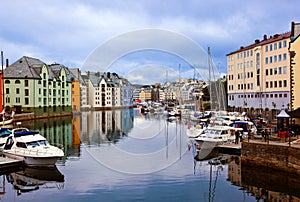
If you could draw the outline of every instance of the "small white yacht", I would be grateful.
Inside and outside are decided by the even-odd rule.
[[[11,135],[8,137],[3,149],[2,152],[5,156],[19,160],[23,160],[26,165],[37,166],[54,166],[58,159],[64,156],[64,152],[60,148],[50,145],[46,139],[46,138],[41,135],[36,131],[31,131],[26,128],[17,128],[12,130]]]
[[[233,142],[235,139],[234,133],[232,132],[236,129],[235,128],[227,126],[215,126],[211,127],[212,126],[208,127],[202,132],[202,134],[195,138],[196,141],[202,149],[211,149],[218,145],[225,143]]]

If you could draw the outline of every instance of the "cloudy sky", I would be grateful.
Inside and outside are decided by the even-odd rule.
[[[179,0],[151,1],[143,0],[135,1],[131,0],[123,1],[112,0],[108,1],[102,0],[74,0],[70,1],[64,0],[1,0],[0,25],[0,48],[4,53],[4,57],[9,59],[11,63],[25,55],[38,58],[47,63],[57,62],[69,67],[76,67],[84,71],[101,71],[105,68],[126,76],[133,82],[141,83],[160,82],[178,77],[181,70],[181,77],[194,77],[193,68],[202,66],[201,62],[193,64],[180,54],[173,50],[182,47],[187,54],[199,55],[199,60],[205,59],[202,54],[193,49],[185,49],[185,44],[179,43],[177,36],[182,36],[199,46],[206,53],[209,46],[214,63],[221,74],[226,73],[226,54],[236,50],[241,46],[252,44],[256,38],[261,39],[264,34],[271,35],[290,31],[292,21],[300,22],[300,1],[296,0],[238,0],[191,0],[185,1]],[[102,49],[98,58],[104,60],[110,56],[107,56],[120,47],[114,43],[114,49],[105,48],[104,44],[125,34],[144,29],[165,30],[177,37],[171,37],[160,38],[155,42],[158,46],[165,42],[170,48],[158,49],[150,44],[140,43],[141,40],[145,41],[156,40],[149,35],[134,36],[138,41],[132,42],[142,44],[138,49],[130,43],[131,49],[115,56],[107,68],[102,64],[84,65],[91,55],[97,50]],[[200,70],[196,75],[204,79]],[[126,41],[126,37],[121,39]]]

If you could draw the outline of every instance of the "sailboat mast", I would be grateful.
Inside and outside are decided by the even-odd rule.
[[[208,80],[209,86],[210,101],[211,103],[210,107],[212,110],[213,104],[212,94],[212,90],[211,75],[211,64],[210,55],[211,55],[210,51],[210,47],[208,47],[208,60],[209,76]]]
[[[1,51],[1,61],[2,73],[1,71],[2,75],[2,112],[4,109],[4,62],[3,51]],[[4,120],[3,121],[4,123]]]

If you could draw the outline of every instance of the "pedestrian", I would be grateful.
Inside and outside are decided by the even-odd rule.
[[[243,140],[243,131],[244,130],[240,131],[239,138],[240,138],[240,142],[244,141]]]
[[[239,140],[239,136],[240,134],[238,130],[236,128],[235,133],[235,144],[238,144]]]
[[[261,135],[262,133],[262,139],[265,140],[266,140],[266,135],[265,130],[262,130]]]

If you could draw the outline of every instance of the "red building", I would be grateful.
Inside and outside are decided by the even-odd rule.
[[[3,75],[1,70],[0,77],[0,95],[1,93],[0,100],[0,112],[4,111],[3,110],[3,81],[2,83],[3,79],[2,81],[2,75]]]

